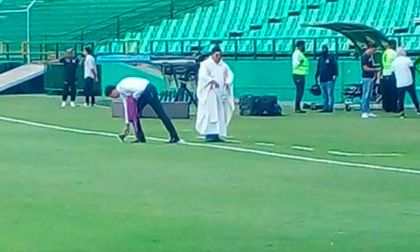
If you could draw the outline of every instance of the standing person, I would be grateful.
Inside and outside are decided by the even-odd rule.
[[[309,73],[309,61],[305,55],[304,56],[305,50],[305,41],[298,41],[296,44],[296,48],[292,56],[293,74],[293,78],[296,88],[295,109],[295,113],[307,113],[301,109],[301,102],[303,97],[305,85],[305,78]]]
[[[334,55],[329,54],[329,50],[327,45],[322,45],[322,55],[319,57],[316,74],[316,81],[320,83],[322,92],[324,108],[321,112],[326,113],[332,113],[334,106],[334,88],[336,79],[338,75],[338,65]]]
[[[418,115],[420,115],[420,109],[419,102],[417,97],[416,90],[414,82],[414,78],[415,74],[414,64],[409,57],[406,56],[406,52],[404,48],[399,48],[397,52],[397,57],[392,64],[392,68],[395,74],[398,91],[398,112],[401,113],[400,116],[401,118],[405,118],[404,104],[405,100],[405,93],[408,92],[415,106]]]
[[[369,44],[369,45],[362,57],[362,94],[361,109],[362,113],[361,117],[364,119],[378,117],[371,112],[370,104],[371,100],[373,86],[375,82],[375,78],[381,69],[377,67],[374,67],[374,61],[373,57],[376,51],[374,44]]]
[[[85,85],[84,89],[85,95],[85,107],[94,106],[95,104],[95,100],[94,87],[95,81],[98,81],[97,69],[95,59],[92,54],[92,48],[90,47],[85,47],[84,50],[85,59],[84,64],[84,75]]]
[[[79,64],[79,59],[75,58],[73,53],[73,49],[68,49],[65,56],[58,61],[63,64],[64,70],[64,81],[62,97],[62,102],[61,107],[65,108],[67,101],[67,99],[70,93],[70,105],[71,107],[75,107],[76,91],[76,74],[77,68]]]
[[[384,111],[389,112],[397,112],[397,90],[395,77],[394,73],[392,69],[392,64],[394,60],[397,56],[396,49],[396,40],[390,40],[388,44],[385,45],[386,49],[383,54],[382,59],[382,64],[383,68],[382,73],[382,83],[381,88],[382,86],[383,107]]]
[[[149,80],[136,77],[123,78],[116,86],[111,85],[106,87],[105,92],[106,96],[115,99],[121,97],[123,98],[125,117],[125,128],[119,138],[123,141],[130,131],[130,122],[133,124],[137,140],[134,143],[145,143],[146,139],[140,123],[140,116],[145,106],[149,104],[161,120],[168,131],[170,135],[169,143],[178,143],[180,140],[174,126],[165,111],[159,99],[157,89]]]
[[[228,65],[222,60],[222,50],[216,45],[212,50],[211,55],[208,59],[204,60],[200,65],[198,80],[197,94],[198,100],[198,106],[196,124],[196,129],[201,135],[205,135],[205,142],[223,142],[222,138],[227,136],[227,128],[233,115],[234,107],[233,87],[232,85],[234,76]]]

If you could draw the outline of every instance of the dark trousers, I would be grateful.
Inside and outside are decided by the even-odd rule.
[[[70,98],[72,102],[74,102],[76,98],[76,84],[75,80],[71,80],[69,81],[65,81],[63,86],[62,99],[63,101],[67,101],[68,96],[70,95]]]
[[[303,97],[305,85],[305,76],[303,75],[293,75],[294,85],[295,83],[296,89],[295,108],[296,112],[297,111],[301,110],[301,102]]]
[[[390,76],[384,76],[382,80],[381,87],[383,102],[383,110],[387,112],[397,112],[398,108],[397,103],[398,98],[395,75],[393,74]]]
[[[398,111],[402,113],[404,112],[404,105],[405,97],[405,93],[408,92],[418,112],[420,112],[419,102],[417,97],[415,85],[414,84],[406,87],[398,88]]]
[[[92,78],[88,77],[89,78],[85,78],[85,84],[84,88],[85,98],[85,103],[88,105],[92,105],[92,107],[95,103],[94,86],[94,82],[96,81]]]
[[[142,94],[138,99],[137,103],[139,112],[141,116],[141,114],[146,105],[150,105],[157,115],[161,120],[169,133],[171,138],[177,138],[178,136],[175,128],[170,119],[166,113],[159,99],[157,90],[155,86],[150,83],[146,88]],[[139,118],[137,123],[138,127],[136,134],[137,139],[144,140],[145,136],[141,126],[140,120]]]

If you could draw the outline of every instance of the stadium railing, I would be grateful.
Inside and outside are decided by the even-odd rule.
[[[152,39],[146,43],[140,39],[131,39],[128,35],[126,39],[119,39],[99,41],[77,40],[48,41],[20,42],[0,42],[0,60],[12,60],[20,59],[25,60],[30,53],[32,61],[46,61],[58,59],[68,48],[73,48],[76,53],[82,53],[85,46],[92,46],[97,54],[141,54],[145,53],[155,55],[178,55],[205,54],[209,52],[213,46],[217,44],[223,48],[225,56],[237,59],[241,58],[254,59],[258,59],[262,58],[273,59],[284,57],[289,57],[294,49],[294,45],[297,40],[302,40],[306,41],[307,47],[307,55],[315,57],[320,54],[321,45],[327,41],[331,51],[336,53],[339,57],[355,57],[359,56],[357,50],[349,42],[347,38],[338,36],[330,37],[306,37],[294,38],[290,37],[276,38],[239,38],[189,39]],[[397,39],[399,45],[405,45],[407,41],[420,41],[420,35],[399,35],[389,37]],[[409,56],[416,56],[420,55],[420,46],[416,49],[408,51]],[[348,43],[347,47],[343,49],[343,43]],[[415,44],[410,44],[416,48]]]
[[[294,49],[294,45],[297,40],[305,40],[307,45],[307,55],[318,55],[322,45],[326,43],[330,46],[330,50],[341,56],[350,56],[357,55],[355,48],[349,40],[342,36],[330,36],[328,37],[306,37],[294,38],[290,37],[274,38],[223,38],[201,39],[152,39],[146,43],[140,40],[115,40],[98,42],[97,46],[102,48],[101,53],[113,53],[134,54],[143,53],[172,55],[173,54],[188,54],[200,52],[209,52],[212,46],[217,44],[221,46],[226,55],[237,57],[274,57],[289,56]],[[407,42],[414,40],[420,41],[420,35],[400,35],[396,36],[390,36],[390,38],[396,39],[399,45],[407,45]],[[417,49],[408,50],[409,55],[420,55],[420,47]],[[145,50],[140,50],[140,48],[145,48]]]
[[[0,43],[0,60],[10,61],[11,60],[21,60],[26,62],[29,53],[33,62],[39,61],[40,62],[44,62],[58,59],[64,54],[67,49],[72,48],[76,54],[82,54],[84,47],[89,46],[95,48],[96,46],[96,42],[90,41],[55,41],[25,42],[10,42],[4,41]]]

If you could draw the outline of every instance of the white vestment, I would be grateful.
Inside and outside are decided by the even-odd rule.
[[[213,59],[210,57],[201,63],[199,71],[197,93],[198,101],[198,105],[196,125],[196,130],[202,135],[208,135],[215,134],[223,137],[227,137],[227,127],[229,124],[232,117],[235,105],[234,103],[233,88],[232,84],[234,76],[228,65],[221,60],[219,64],[216,64]],[[216,82],[220,87],[216,87]]]

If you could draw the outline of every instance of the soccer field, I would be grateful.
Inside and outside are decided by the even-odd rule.
[[[169,145],[155,140],[168,138],[166,133],[158,120],[143,120],[146,136],[155,137],[146,144],[121,144],[115,137],[84,134],[70,131],[88,130],[98,134],[119,132],[123,126],[120,120],[111,118],[108,108],[59,108],[59,99],[47,97],[1,96],[0,101],[0,251],[213,251],[217,252],[296,251],[420,251],[420,198],[419,194],[420,174],[420,120],[413,112],[405,121],[391,115],[379,114],[379,119],[361,120],[357,112],[338,112],[333,115],[313,113],[272,118],[251,118],[235,117],[229,130],[235,142],[215,145],[201,143],[194,130],[194,120],[179,120],[174,122],[185,144]],[[64,127],[55,129],[51,125]]]

